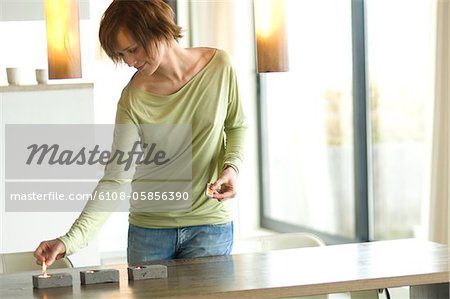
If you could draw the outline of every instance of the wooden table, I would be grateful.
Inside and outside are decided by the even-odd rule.
[[[162,262],[168,266],[169,278],[131,282],[127,280],[126,265],[120,265],[112,267],[120,270],[120,283],[85,286],[80,286],[79,272],[87,268],[59,269],[53,272],[70,272],[74,279],[73,287],[38,290],[32,287],[31,276],[37,272],[27,272],[0,275],[0,298],[154,298],[158,297],[213,298],[272,298],[358,291],[403,286],[411,286],[410,293],[412,298],[449,298],[448,293],[450,277],[449,248],[444,245],[412,239],[404,240],[387,241],[274,251],[265,253],[244,254],[225,257],[214,257]]]

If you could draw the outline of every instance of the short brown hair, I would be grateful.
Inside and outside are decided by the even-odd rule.
[[[170,6],[162,0],[114,0],[106,10],[103,15],[100,23],[99,38],[101,46],[109,57],[116,63],[121,62],[121,58],[116,51],[118,31],[122,28],[128,31],[137,42],[147,50],[148,46],[151,42],[155,43],[159,41],[164,41],[169,42],[173,40],[177,40],[182,37],[181,32],[181,28],[174,22],[174,13]]]

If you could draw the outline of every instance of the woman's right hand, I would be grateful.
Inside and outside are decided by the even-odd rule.
[[[66,249],[64,243],[58,239],[42,241],[38,247],[34,252],[34,256],[36,259],[38,264],[42,265],[44,261],[48,267],[56,260],[63,258],[65,255]]]

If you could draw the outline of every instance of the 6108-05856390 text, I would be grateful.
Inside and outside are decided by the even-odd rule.
[[[179,191],[149,191],[133,192],[129,193],[125,192],[105,192],[103,191],[99,192],[95,190],[93,193],[87,194],[70,193],[68,194],[52,191],[44,193],[33,192],[27,193],[11,193],[8,198],[12,201],[87,201],[91,200],[110,201],[122,201],[126,200],[143,201],[185,201],[189,200],[190,193],[186,191],[183,192]]]

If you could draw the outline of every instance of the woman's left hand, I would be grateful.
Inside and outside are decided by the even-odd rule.
[[[233,167],[227,167],[222,173],[216,182],[210,187],[213,192],[213,197],[221,202],[229,199],[234,198],[237,193],[237,185],[236,187],[237,179],[237,174]]]

